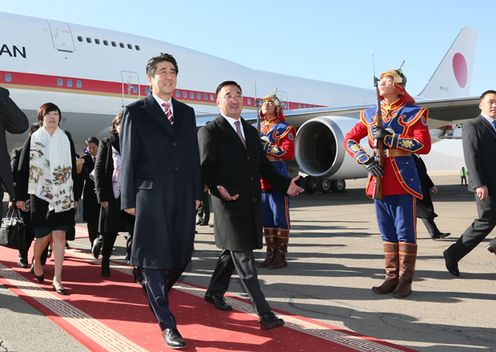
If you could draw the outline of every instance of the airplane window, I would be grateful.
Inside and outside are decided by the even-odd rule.
[[[83,37],[82,36],[78,36],[77,38],[79,42],[83,42]]]
[[[133,84],[132,90],[134,94],[138,94],[138,86],[134,85]]]
[[[197,96],[197,100],[201,100],[201,93],[197,93],[196,98]]]
[[[212,93],[210,96],[210,101],[214,101],[214,96]]]
[[[86,42],[88,43],[92,43],[92,39],[88,37],[86,37]]]
[[[94,43],[99,45],[100,44],[100,40],[98,39],[93,40],[96,42]]]
[[[150,92],[150,87],[145,87],[145,93],[147,96]]]
[[[208,100],[208,94],[203,94],[203,100],[206,101]]]
[[[139,51],[140,51],[140,46],[139,45],[135,45],[135,49]]]
[[[187,98],[187,92],[185,91],[182,92],[182,97],[185,98]]]
[[[251,105],[251,99],[249,98],[247,98],[247,105]]]
[[[103,40],[103,44],[106,46],[108,46],[108,44],[109,44],[107,40]]]
[[[73,83],[72,85],[72,81],[73,80],[69,79],[67,81],[67,87],[72,87]]]
[[[61,78],[57,78],[57,86],[62,87],[63,85],[63,79]]]
[[[132,49],[133,48],[131,44],[127,44],[128,49]]]
[[[116,47],[117,45],[115,41],[112,41],[111,44],[113,47]]]
[[[80,80],[76,80],[76,87],[78,88],[82,88],[82,81]]]
[[[121,48],[125,48],[125,47],[124,43],[120,42],[119,45]]]
[[[178,98],[180,98],[180,91],[176,90],[175,92],[175,96]]]
[[[194,95],[195,97],[194,93],[195,92],[190,92],[190,99],[194,99]]]
[[[7,82],[11,82],[12,80],[12,74],[10,73],[5,73],[5,81]]]

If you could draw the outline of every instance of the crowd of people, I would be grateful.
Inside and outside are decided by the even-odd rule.
[[[101,259],[101,276],[110,277],[110,259],[118,232],[128,232],[126,259],[134,268],[135,276],[142,285],[168,348],[184,348],[186,343],[177,328],[176,320],[169,305],[169,292],[191,261],[196,225],[209,225],[210,197],[214,215],[215,244],[220,251],[204,300],[226,312],[232,309],[224,297],[235,270],[258,314],[260,329],[270,329],[283,325],[284,321],[275,315],[265,297],[258,279],[257,267],[279,269],[286,267],[290,229],[289,197],[301,194],[303,190],[289,174],[285,162],[294,159],[296,129],[285,121],[282,105],[276,94],[267,95],[261,102],[261,124],[258,130],[242,118],[243,101],[242,88],[235,80],[220,82],[215,93],[219,116],[198,130],[194,110],[173,97],[179,71],[178,64],[172,55],[163,53],[147,61],[146,72],[151,94],[117,112],[106,138],[88,137],[84,155],[80,157],[76,152],[71,134],[60,126],[63,114],[56,105],[48,102],[41,105],[23,147],[12,151],[11,172],[7,172],[8,160],[5,132],[22,133],[29,128],[26,117],[10,98],[7,90],[0,87],[0,152],[1,180],[11,199],[9,206],[20,209],[27,225],[25,247],[19,251],[19,266],[29,268],[28,249],[35,238],[30,271],[39,282],[45,281],[43,266],[52,252],[54,257],[53,290],[61,295],[69,294],[62,280],[64,254],[67,239],[74,238],[75,212],[81,197],[92,255]],[[438,192],[418,154],[428,154],[431,147],[427,109],[417,105],[405,88],[407,79],[401,70],[389,70],[382,73],[378,85],[379,106],[363,110],[357,123],[345,136],[344,146],[350,156],[370,172],[365,194],[373,198],[379,228],[383,241],[386,277],[383,283],[372,288],[373,292],[403,298],[411,295],[417,255],[416,216],[422,219],[432,239],[441,239],[451,234],[440,232],[434,221],[435,215],[430,193]],[[483,92],[480,98],[481,115],[464,125],[463,145],[467,169],[461,177],[469,176],[469,187],[475,193],[478,216],[461,237],[444,252],[446,268],[452,275],[459,276],[458,262],[488,235],[496,224],[496,170],[491,156],[496,147],[496,90]],[[262,248],[264,237],[266,248],[265,260],[256,263],[253,251]],[[360,143],[365,136],[375,154],[369,156]],[[496,254],[496,239],[487,248]],[[196,221],[198,209],[202,209],[200,219]]]

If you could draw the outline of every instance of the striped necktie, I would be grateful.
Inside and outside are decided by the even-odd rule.
[[[492,122],[493,127],[496,131],[496,119],[493,119]]]
[[[173,114],[171,107],[171,104],[168,102],[164,102],[162,105],[164,109],[164,112],[167,118],[171,125],[175,124],[174,123],[174,119]]]

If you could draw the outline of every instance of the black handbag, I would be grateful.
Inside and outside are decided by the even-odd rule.
[[[18,208],[12,208],[7,211],[6,217],[2,219],[0,231],[0,245],[10,248],[17,249],[22,249],[25,245],[25,224],[23,219]]]

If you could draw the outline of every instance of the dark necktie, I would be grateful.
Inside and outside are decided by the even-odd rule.
[[[493,119],[492,122],[493,127],[496,131],[496,119]]]
[[[171,104],[168,102],[164,102],[162,105],[164,109],[164,112],[167,118],[171,125],[173,125],[174,121],[173,112],[172,114]]]
[[[241,131],[240,121],[239,120],[234,122],[236,129],[236,131],[240,139],[245,147],[246,147],[246,144],[245,139]]]

